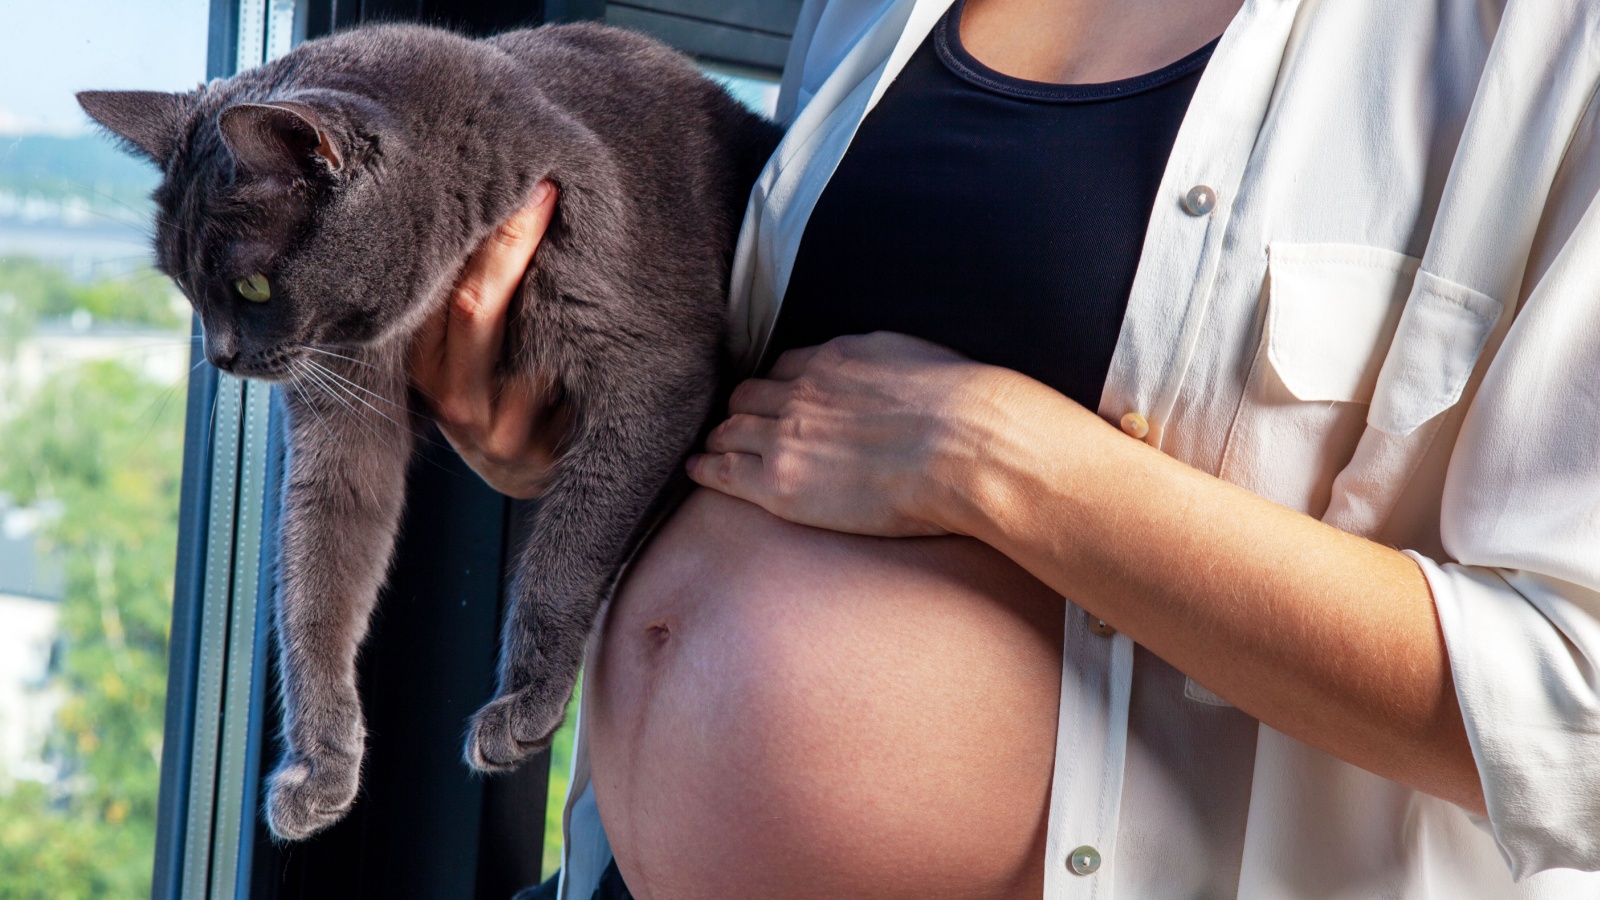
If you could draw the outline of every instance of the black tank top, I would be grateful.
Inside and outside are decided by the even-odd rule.
[[[824,342],[839,335],[888,330],[923,337],[983,362],[1018,370],[1096,409],[1126,308],[1150,213],[1174,138],[1214,43],[1156,72],[1121,81],[1089,85],[1057,85],[1010,78],[979,63],[959,43],[960,2],[956,2],[861,124],[807,223],[765,362],[785,350]]]

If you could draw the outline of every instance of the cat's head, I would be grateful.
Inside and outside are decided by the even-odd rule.
[[[415,319],[438,274],[425,272],[431,252],[406,208],[406,173],[382,159],[386,140],[391,151],[403,141],[378,105],[358,95],[334,90],[300,90],[281,95],[259,79],[242,76],[185,93],[94,91],[77,94],[82,109],[134,151],[159,165],[165,176],[154,195],[158,210],[155,232],[156,265],[179,285],[203,321],[206,357],[217,367],[237,374],[275,380],[292,376],[295,361],[315,347],[350,348],[386,339]]]

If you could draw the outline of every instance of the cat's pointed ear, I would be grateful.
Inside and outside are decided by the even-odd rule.
[[[345,155],[337,139],[326,126],[317,111],[306,105],[285,100],[267,103],[240,103],[226,108],[220,115],[219,126],[225,142],[235,159],[247,170],[258,175],[292,177],[324,172],[337,172],[343,168]]]
[[[177,148],[184,128],[193,110],[193,94],[148,91],[84,91],[75,94],[80,106],[90,118],[124,141],[130,147],[163,167]]]

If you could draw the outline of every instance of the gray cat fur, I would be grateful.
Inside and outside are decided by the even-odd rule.
[[[290,456],[276,617],[283,681],[284,753],[267,789],[266,816],[275,836],[300,840],[340,820],[356,799],[365,734],[356,685],[355,661],[390,561],[404,499],[405,475],[423,407],[407,385],[407,350],[420,324],[441,312],[468,254],[550,177],[560,188],[558,209],[508,321],[506,377],[553,374],[576,414],[529,541],[515,560],[495,697],[472,718],[465,758],[477,771],[508,771],[549,741],[564,715],[597,608],[644,522],[696,439],[719,390],[730,252],[750,185],[780,136],[777,127],[747,112],[678,54],[643,36],[594,24],[521,30],[478,42],[422,26],[377,26],[308,42],[274,62],[188,93],[86,92],[78,97],[89,115],[162,168],[156,240],[157,265],[181,286],[203,321],[207,358],[238,375],[282,382],[289,401]],[[234,282],[256,272],[269,277],[271,300],[255,304],[240,297]]]

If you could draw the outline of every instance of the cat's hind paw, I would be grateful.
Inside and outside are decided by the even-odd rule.
[[[465,760],[474,770],[487,773],[512,771],[532,754],[548,746],[565,716],[565,701],[533,688],[525,689],[495,698],[477,712],[473,718],[465,748]]]
[[[353,805],[359,786],[359,757],[343,759],[331,755],[320,759],[286,758],[269,779],[266,804],[267,823],[273,835],[281,840],[296,841],[309,837],[341,820]]]

